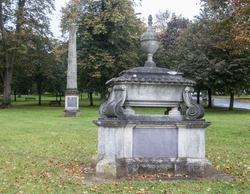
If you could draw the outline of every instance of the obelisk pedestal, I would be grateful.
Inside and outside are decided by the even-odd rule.
[[[65,94],[65,109],[63,112],[63,117],[75,117],[80,116],[79,103],[79,93],[77,87],[77,64],[76,45],[76,25],[72,24],[70,27],[69,43],[68,52],[68,62],[67,81],[67,88]]]

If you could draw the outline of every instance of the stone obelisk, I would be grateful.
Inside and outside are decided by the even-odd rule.
[[[71,24],[70,29],[69,39],[68,56],[68,61],[67,80],[67,88],[65,94],[65,109],[63,112],[63,116],[66,117],[75,117],[80,116],[79,103],[79,93],[77,87],[77,64],[76,45],[76,30],[77,28],[75,24]]]

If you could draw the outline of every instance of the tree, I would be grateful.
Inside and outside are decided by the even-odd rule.
[[[212,12],[214,16],[212,17],[217,17],[217,24],[213,30],[218,32],[225,31],[229,32],[231,36],[230,41],[213,42],[214,46],[222,49],[229,50],[231,55],[241,55],[246,53],[244,52],[248,52],[250,44],[250,28],[249,24],[250,14],[250,10],[249,1],[243,0],[202,0],[204,8],[208,11]]]
[[[58,93],[62,94],[66,89],[67,69],[68,46],[68,42],[64,42],[60,40],[55,40],[53,44],[53,54],[52,56],[54,57],[52,61],[53,61],[50,65],[49,67],[51,68],[52,76],[50,76],[49,80],[49,84],[45,87],[46,91],[54,93]]]
[[[65,78],[66,80],[65,71],[65,65],[61,64],[55,57],[55,53],[52,49],[56,41],[41,37],[37,37],[33,36],[28,45],[21,45],[18,47],[23,49],[18,50],[16,57],[16,62],[14,71],[13,76],[12,86],[13,90],[19,94],[27,94],[29,90],[31,94],[34,91],[39,94],[39,99],[38,103],[41,104],[41,95],[45,90],[50,92],[63,91],[62,87],[65,87]]]
[[[157,66],[160,67],[167,68],[171,68],[171,62],[169,61],[169,57],[166,52],[169,45],[172,45],[183,29],[187,27],[189,22],[189,20],[182,17],[181,15],[177,16],[173,13],[167,10],[163,11],[165,12],[158,11],[160,12],[156,14],[156,21],[154,21],[154,28],[155,30],[159,35],[161,39],[161,43],[157,51],[154,55],[154,62],[155,60]],[[143,55],[142,61],[146,61],[146,57],[145,53],[141,54]]]
[[[171,69],[183,72],[184,76],[190,79],[194,79],[197,83],[196,87],[198,95],[202,89],[212,87],[209,82],[214,83],[211,81],[214,77],[211,77],[212,71],[209,67],[211,67],[210,63],[212,63],[207,55],[213,55],[210,51],[209,45],[205,45],[205,40],[210,36],[202,27],[201,23],[197,22],[198,23],[189,23],[187,27],[188,28],[184,28],[178,32],[177,30],[168,30],[174,33],[170,33],[169,37],[173,34],[173,38],[165,39],[167,40],[165,46],[167,44],[166,51],[169,61],[171,65]],[[199,98],[199,95],[196,97]],[[199,99],[196,100],[199,102]]]
[[[34,66],[32,64],[31,59],[33,55],[32,53],[29,53],[29,48],[25,45],[21,44],[20,46],[19,44],[19,50],[17,51],[16,58],[15,67],[13,73],[13,78],[12,82],[11,87],[20,98],[21,94],[27,94],[29,90],[30,91],[32,92],[33,84],[33,80],[32,75],[35,70]]]
[[[232,34],[225,30],[216,30],[221,17],[213,10],[205,9],[200,15],[195,22],[180,34],[173,46],[169,48],[168,53],[171,57],[177,69],[184,72],[189,78],[194,78],[198,85],[202,87],[206,86],[210,89],[225,91],[229,93],[231,97],[230,100],[230,105],[229,109],[232,110],[233,108],[234,93],[238,90],[243,90],[249,87],[249,59],[249,55],[232,55],[230,47],[230,43],[233,38]],[[222,48],[215,44],[217,42],[228,43],[228,49]]]
[[[46,14],[51,14],[54,7],[53,1],[49,0],[31,0],[15,0],[11,1],[0,1],[0,27],[1,31],[2,53],[3,58],[2,63],[2,68],[0,69],[0,73],[3,80],[4,89],[3,90],[2,107],[11,107],[11,101],[10,97],[11,93],[11,84],[13,77],[14,67],[15,67],[17,51],[20,49],[20,45],[28,45],[30,41],[35,36],[46,37],[53,34],[49,30],[49,19]]]
[[[170,16],[175,14],[170,14],[172,13],[168,10],[163,11],[165,12],[159,11],[156,15],[156,21],[154,23],[154,27],[156,30],[156,31],[160,33],[165,32],[168,26],[169,25],[167,25],[171,18],[172,17]]]
[[[230,88],[226,89],[230,92],[230,105],[229,109],[232,110],[233,108],[233,104],[234,94],[240,90],[244,90],[249,87],[249,80],[248,76],[249,72],[249,64],[245,62],[248,61],[249,63],[249,51],[250,41],[249,37],[250,33],[249,20],[249,15],[250,11],[249,2],[244,0],[233,0],[229,1],[223,0],[208,0],[204,2],[204,7],[207,12],[210,13],[210,17],[216,19],[216,22],[211,30],[213,34],[221,35],[209,42],[209,44],[216,48],[223,50],[223,52],[228,54],[227,60],[225,60],[226,64],[223,68],[224,78],[227,82]]]
[[[161,36],[161,41],[165,49],[166,50],[167,50],[169,46],[174,44],[175,41],[178,37],[183,29],[187,28],[187,27],[190,22],[188,19],[186,19],[181,16],[177,16],[174,14],[173,14],[170,21],[167,23],[167,27],[165,31]]]

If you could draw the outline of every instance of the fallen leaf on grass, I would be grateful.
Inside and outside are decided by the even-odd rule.
[[[219,171],[220,167],[220,165],[218,165],[215,167],[216,171]]]

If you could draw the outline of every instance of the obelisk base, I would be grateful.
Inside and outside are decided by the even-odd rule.
[[[63,113],[63,117],[79,117],[81,114],[80,110],[64,110]]]
[[[81,112],[80,114],[79,105],[79,93],[77,89],[67,89],[67,91],[65,93],[65,110],[63,111],[63,115],[61,116],[66,117],[76,117],[80,116]]]

